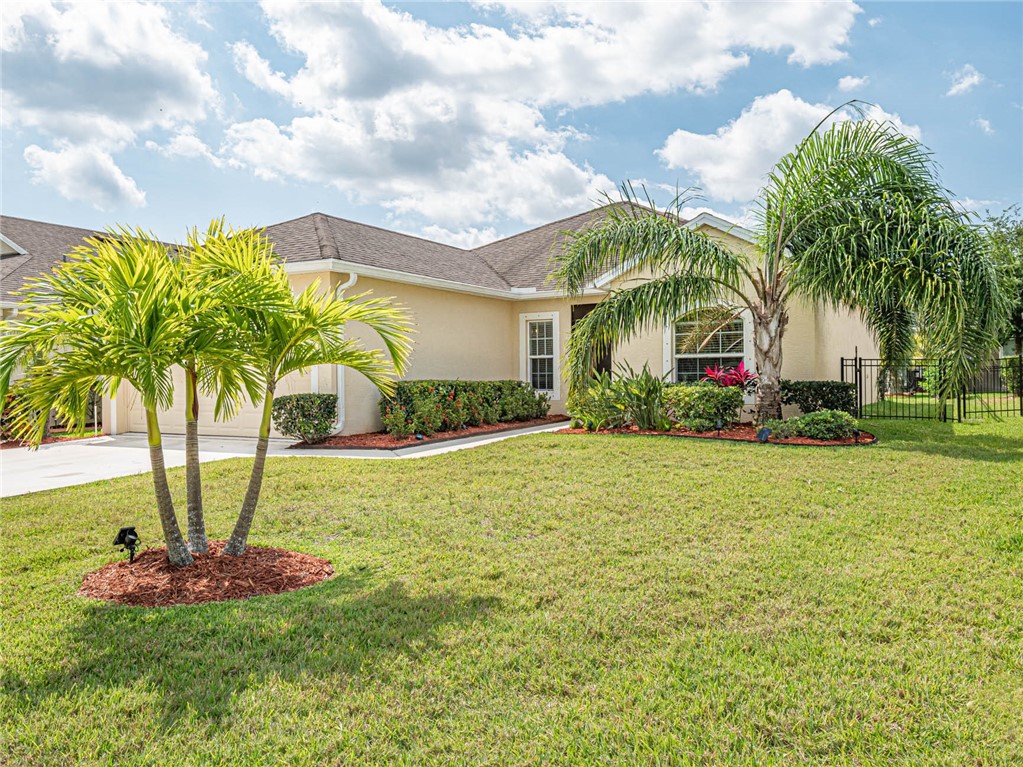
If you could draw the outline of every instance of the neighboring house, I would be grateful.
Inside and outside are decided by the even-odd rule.
[[[565,231],[584,229],[605,215],[601,207],[469,251],[318,213],[267,227],[266,233],[282,258],[296,292],[317,279],[325,289],[342,289],[350,296],[365,292],[392,297],[410,311],[417,329],[407,378],[521,379],[550,395],[553,413],[564,413],[567,388],[562,362],[571,325],[613,289],[644,276],[630,271],[598,277],[582,296],[567,298],[550,279],[551,257],[558,252]],[[876,356],[876,344],[857,315],[794,302],[784,341],[784,375],[794,379],[837,379],[840,357]],[[646,362],[653,373],[675,380],[697,380],[708,365],[734,366],[741,360],[754,368],[750,318],[746,317],[721,331],[696,354],[676,354],[676,334],[681,323],[641,334],[615,350],[606,365],[625,361],[638,370]],[[27,277],[52,267],[90,231],[0,216],[4,250],[1,258],[4,313],[16,310],[16,298],[9,295]],[[357,372],[320,365],[304,376],[290,375],[278,385],[278,394],[319,392],[339,394],[338,430],[345,434],[379,430],[378,391]],[[144,413],[133,390],[125,385],[112,403],[105,402],[103,428],[111,433],[145,430]],[[749,231],[705,212],[686,223],[738,250],[754,248]],[[200,429],[205,434],[250,435],[257,433],[258,412],[250,406],[230,423],[214,423],[212,403],[200,403]],[[174,409],[161,417],[161,427],[170,433],[183,431],[184,396],[176,398]],[[373,332],[354,322],[347,331],[371,347],[381,346]]]

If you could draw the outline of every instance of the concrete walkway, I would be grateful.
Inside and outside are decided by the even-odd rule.
[[[129,433],[44,445],[35,451],[24,448],[0,450],[0,498],[150,472],[150,466],[147,440],[145,434]],[[556,430],[567,426],[567,421],[492,434],[485,434],[437,443],[411,446],[394,450],[347,449],[343,450],[308,449],[287,449],[292,440],[271,440],[268,456],[365,459],[402,459],[426,457],[476,447],[526,434]],[[252,457],[255,439],[200,437],[200,460],[206,462],[239,457]],[[184,436],[164,435],[164,458],[168,468],[185,465]]]

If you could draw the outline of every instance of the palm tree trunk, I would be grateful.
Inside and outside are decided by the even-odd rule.
[[[223,551],[224,554],[238,556],[244,553],[248,537],[260,495],[271,424],[272,404],[275,384],[268,384],[264,400],[262,417],[257,444],[254,463],[247,490],[239,516],[233,531]]]
[[[759,381],[755,412],[756,421],[759,425],[768,419],[782,419],[781,384],[782,356],[782,339],[788,320],[788,315],[782,303],[772,300],[758,307],[753,315],[754,354]]]
[[[168,557],[171,564],[180,567],[192,564],[193,560],[180,531],[174,510],[173,501],[167,479],[162,446],[162,441],[155,408],[146,408],[148,440],[156,500]]]
[[[186,370],[186,414],[185,459],[187,494],[188,544],[191,551],[195,553],[208,553],[208,542],[205,526],[202,497],[201,474],[199,456],[197,379],[195,367],[190,365]]]

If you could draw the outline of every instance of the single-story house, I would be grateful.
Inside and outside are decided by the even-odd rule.
[[[550,395],[553,413],[564,413],[567,388],[562,359],[571,325],[613,289],[644,276],[630,272],[600,276],[581,296],[567,298],[551,280],[551,255],[557,251],[565,231],[585,229],[605,214],[600,207],[471,250],[463,249],[319,213],[268,226],[267,231],[297,292],[316,280],[326,289],[343,288],[348,295],[366,292],[391,297],[408,309],[417,327],[408,378],[519,379]],[[784,342],[784,376],[793,379],[838,379],[840,357],[876,356],[876,343],[857,314],[797,302],[792,305]],[[746,318],[723,329],[695,354],[678,354],[676,342],[677,323],[643,334],[613,351],[613,363],[626,362],[637,369],[648,363],[652,372],[676,380],[697,380],[706,366],[732,367],[741,361],[754,368],[750,318]],[[0,306],[6,319],[17,315],[17,297],[10,294],[27,278],[50,268],[92,231],[4,216],[0,218]],[[337,432],[348,434],[379,430],[378,391],[358,373],[321,365],[302,375],[291,375],[278,385],[278,394],[315,392],[339,394]],[[126,383],[112,401],[103,402],[103,429],[110,433],[145,430],[145,417],[136,393]],[[702,231],[736,249],[753,249],[752,234],[738,225],[703,212],[684,225]],[[214,422],[212,403],[200,403],[200,433],[254,436],[258,425],[258,411],[248,406],[231,422]],[[169,434],[184,431],[184,395],[161,418],[161,427]],[[354,324],[347,331],[371,347],[381,344],[368,328]]]

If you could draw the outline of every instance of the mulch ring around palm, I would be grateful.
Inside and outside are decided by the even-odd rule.
[[[696,438],[757,443],[757,427],[747,424],[740,424],[729,428],[724,428],[720,431],[695,432],[684,429],[669,431],[640,430],[635,427],[626,427],[609,429],[593,432],[582,429],[567,428],[554,432],[558,434],[608,434],[654,436],[665,436],[681,438]],[[807,437],[790,437],[781,439],[771,434],[767,444],[807,446],[848,446],[873,444],[877,442],[876,436],[868,432],[861,431],[858,437],[853,436],[835,440],[820,440]]]
[[[147,549],[138,554],[133,563],[126,560],[114,562],[86,575],[78,594],[84,597],[105,600],[132,606],[163,607],[247,598],[293,591],[321,582],[333,576],[334,570],[330,562],[310,555],[284,549],[248,546],[242,556],[220,556],[225,541],[211,541],[209,554],[194,554],[194,564],[183,568],[170,565],[164,547]]]

